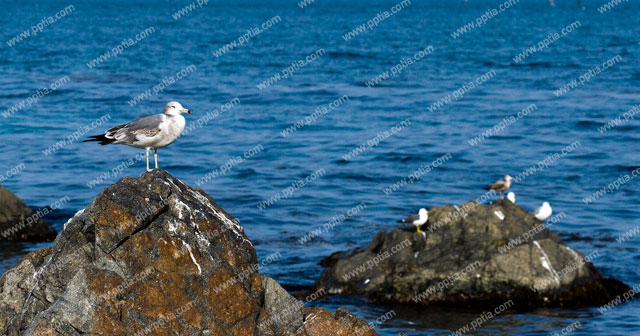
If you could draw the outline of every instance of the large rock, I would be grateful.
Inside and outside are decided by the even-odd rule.
[[[331,294],[352,294],[363,295],[375,301],[394,302],[427,305],[491,305],[512,299],[519,308],[536,306],[601,305],[630,288],[615,279],[603,277],[589,261],[598,256],[597,252],[586,256],[564,244],[562,240],[521,207],[504,199],[489,205],[481,205],[474,201],[459,206],[443,206],[430,210],[428,223],[423,228],[425,235],[416,232],[415,228],[395,229],[390,232],[379,232],[367,248],[335,253],[322,260],[320,264],[326,267],[314,288],[322,289]],[[563,214],[549,220],[561,219]]]
[[[45,241],[55,239],[56,233],[51,225],[42,220],[43,212],[49,212],[42,210],[34,213],[23,201],[5,187],[0,186],[0,241]]]
[[[258,273],[256,251],[237,221],[201,190],[192,189],[162,170],[157,169],[136,179],[125,177],[99,194],[91,204],[68,221],[52,247],[31,252],[16,266],[7,271],[0,280],[0,335],[255,335],[352,335],[357,328],[367,323],[342,310],[336,316],[320,308],[307,308],[293,298],[273,280]]]

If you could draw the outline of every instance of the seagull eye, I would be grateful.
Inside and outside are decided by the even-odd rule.
[[[171,106],[171,108],[175,108],[175,106]]]

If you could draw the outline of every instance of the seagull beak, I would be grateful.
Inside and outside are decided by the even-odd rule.
[[[191,111],[187,109],[182,109],[181,112],[184,113],[191,114]]]

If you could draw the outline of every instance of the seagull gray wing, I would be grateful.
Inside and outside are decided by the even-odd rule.
[[[403,223],[412,223],[420,218],[418,214],[413,214],[415,215],[411,215],[401,221]]]
[[[489,190],[499,190],[505,188],[505,181],[501,180],[499,181],[498,181],[486,188],[484,189]]]
[[[159,126],[164,120],[163,114],[159,114],[157,115],[146,115],[126,124],[116,126],[106,131],[105,137],[109,139],[113,139],[120,143],[133,143],[136,139],[136,135],[140,134],[148,136],[154,136],[160,132]]]
[[[536,208],[533,212],[533,215],[536,216],[538,216],[540,214],[542,207],[540,207]]]

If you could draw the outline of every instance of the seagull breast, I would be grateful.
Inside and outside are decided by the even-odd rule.
[[[160,131],[159,136],[155,144],[154,148],[160,148],[165,147],[171,144],[180,136],[184,129],[186,123],[185,118],[181,115],[174,116],[167,117],[159,126]]]

